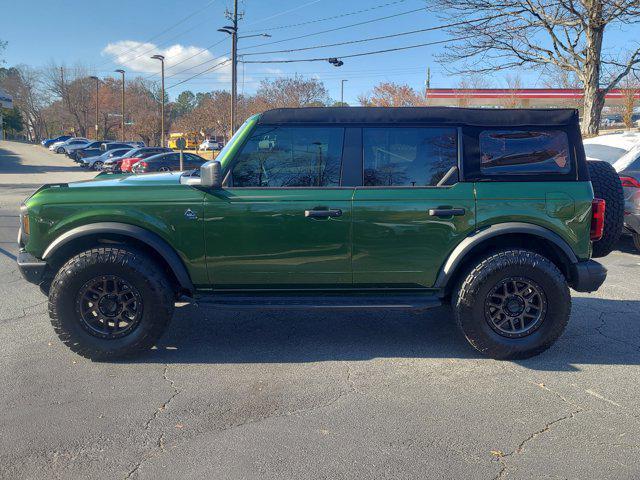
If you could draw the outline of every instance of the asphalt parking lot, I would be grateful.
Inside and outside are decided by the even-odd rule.
[[[71,160],[33,145],[0,141],[0,478],[83,478],[360,479],[471,478],[629,479],[640,477],[640,258],[627,238],[603,261],[610,271],[606,284],[597,294],[574,294],[572,319],[564,336],[545,354],[522,362],[498,362],[478,356],[457,332],[445,308],[426,313],[222,312],[195,306],[179,306],[170,329],[157,349],[138,359],[116,363],[93,363],[71,353],[58,341],[48,320],[45,296],[21,278],[15,263],[19,202],[42,183],[90,178],[92,174],[80,171]]]

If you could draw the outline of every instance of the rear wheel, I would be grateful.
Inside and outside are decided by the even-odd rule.
[[[606,204],[605,209],[605,218],[603,235],[601,239],[593,243],[593,251],[592,256],[596,258],[608,255],[614,248],[619,239],[623,229],[624,215],[624,196],[622,187],[619,176],[611,164],[603,161],[587,161],[589,172],[594,192],[594,196],[605,200]]]
[[[160,338],[171,318],[174,307],[173,288],[163,271],[152,259],[140,252],[130,249],[107,247],[88,250],[73,257],[59,270],[52,283],[49,293],[49,312],[52,324],[57,335],[71,350],[87,358],[95,360],[107,360],[125,357],[150,348]]]
[[[159,167],[158,171],[163,172],[168,172],[172,170],[168,167],[166,166],[162,166],[160,167]]]
[[[481,353],[496,359],[520,359],[535,356],[550,347],[564,331],[570,315],[571,300],[566,280],[556,266],[548,259],[531,251],[516,249],[491,254],[480,259],[463,278],[452,300],[456,322],[471,345]]]

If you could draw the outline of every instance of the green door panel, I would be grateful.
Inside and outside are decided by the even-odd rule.
[[[579,259],[589,259],[591,247],[589,231],[591,220],[591,203],[593,196],[591,182],[573,182],[480,182],[476,183],[477,209],[477,222],[478,228],[490,225],[507,222],[524,222],[539,225],[549,229],[561,236],[570,246]]]
[[[459,183],[449,187],[413,188],[409,187],[391,188],[379,187],[375,188],[357,187],[354,194],[353,235],[353,277],[355,285],[369,285],[407,287],[432,287],[439,271],[449,254],[475,227],[475,212],[474,185],[470,183]],[[429,210],[444,207],[465,209],[464,215],[441,218],[429,215]]]
[[[307,288],[335,286],[351,286],[351,229],[353,188],[226,188],[207,191],[205,198],[205,236],[209,274],[214,288]],[[341,216],[331,218],[317,219],[306,217],[305,210],[328,209],[341,210]]]

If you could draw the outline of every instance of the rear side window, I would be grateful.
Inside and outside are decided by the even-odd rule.
[[[339,186],[340,182],[344,129],[340,127],[295,127],[259,126],[252,134],[239,155],[232,169],[233,187],[323,187]]]
[[[565,174],[571,171],[569,140],[565,132],[558,130],[485,130],[479,133],[480,160],[480,170],[482,175],[521,175],[544,174]]]
[[[453,128],[376,127],[363,129],[364,171],[363,186],[396,186],[421,187],[437,185],[452,168],[457,166],[458,153],[457,138],[457,130]]]

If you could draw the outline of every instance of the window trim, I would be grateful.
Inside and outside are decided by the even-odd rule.
[[[405,124],[370,124],[361,126],[361,150],[362,154],[361,175],[360,185],[355,185],[359,189],[449,189],[453,187],[457,184],[464,182],[463,170],[462,163],[463,165],[462,130],[460,126],[442,124],[428,124],[430,125],[420,124],[409,123]],[[458,181],[450,185],[428,185],[413,186],[407,185],[381,186],[364,186],[364,128],[412,128],[435,129],[435,128],[455,130],[457,146],[456,151],[456,165],[458,169]]]

